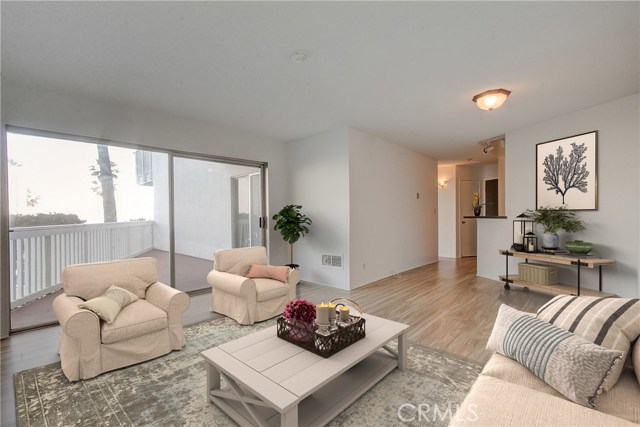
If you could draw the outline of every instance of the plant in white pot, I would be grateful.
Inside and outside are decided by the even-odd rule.
[[[290,267],[295,268],[299,266],[293,263],[293,244],[310,231],[307,226],[312,223],[311,219],[301,213],[302,205],[288,205],[284,207],[276,214],[271,218],[276,222],[274,226],[274,230],[279,230],[283,238],[290,246]]]
[[[584,229],[584,223],[577,215],[574,211],[570,211],[564,206],[555,207],[547,206],[542,206],[535,210],[526,210],[526,215],[542,226],[544,231],[542,242],[542,247],[546,249],[557,249],[559,245],[559,237],[557,233],[560,229],[569,232],[576,232]]]

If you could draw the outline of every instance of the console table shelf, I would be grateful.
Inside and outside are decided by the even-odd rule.
[[[499,276],[499,279],[504,282],[504,289],[509,290],[511,284],[538,290],[542,292],[558,295],[574,295],[597,296],[603,297],[608,296],[614,296],[614,294],[603,292],[602,287],[602,266],[614,265],[616,260],[584,256],[578,256],[563,254],[527,253],[510,250],[499,250],[500,254],[505,256],[505,274]],[[576,285],[561,284],[551,285],[545,285],[538,283],[520,280],[518,275],[509,275],[509,257],[525,259],[526,264],[530,260],[535,261],[539,261],[551,264],[560,265],[575,266],[577,270],[577,280]],[[586,268],[593,269],[597,267],[599,271],[599,291],[581,288],[581,269]]]

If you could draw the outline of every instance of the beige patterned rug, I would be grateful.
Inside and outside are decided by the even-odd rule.
[[[205,364],[199,353],[204,350],[274,324],[273,320],[250,326],[240,326],[234,321],[224,318],[196,324],[185,328],[187,343],[184,349],[150,361],[104,374],[94,379],[72,383],[68,382],[57,363],[20,372],[14,376],[17,426],[23,426],[210,426],[225,426],[236,424],[206,398]],[[396,370],[392,372],[330,423],[334,426],[447,425],[450,420],[447,410],[456,411],[482,367],[478,364],[450,354],[411,344],[408,352],[409,368],[402,372]]]

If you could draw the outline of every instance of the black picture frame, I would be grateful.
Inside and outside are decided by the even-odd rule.
[[[598,130],[536,144],[536,208],[543,206],[559,207],[564,206],[570,210],[585,211],[598,209]]]

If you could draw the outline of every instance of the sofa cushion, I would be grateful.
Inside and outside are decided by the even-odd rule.
[[[113,323],[103,323],[101,326],[101,342],[104,344],[110,344],[134,338],[167,328],[168,324],[167,313],[161,309],[144,300],[138,300],[123,308]]]
[[[268,265],[252,264],[248,273],[246,277],[251,278],[266,278],[281,281],[279,282],[287,283],[288,281],[289,267],[285,266],[276,266]]]
[[[246,277],[252,264],[267,264],[266,248],[261,246],[255,247],[239,248],[219,250],[214,253],[214,270],[225,272],[241,276]]]
[[[144,298],[147,287],[158,280],[156,267],[157,261],[153,258],[146,257],[99,263],[70,265],[64,268],[62,282],[65,294],[69,296],[76,296],[88,301],[103,294],[112,284],[131,291],[139,298]]]
[[[608,349],[594,344],[579,336],[503,304],[500,308],[488,343],[487,348],[516,360],[545,382],[574,402],[594,409],[596,399],[602,392],[604,383],[612,370],[612,366],[617,363],[623,364],[622,352]]]
[[[630,343],[637,339],[640,334],[640,300],[614,297],[604,298],[597,297],[557,296],[544,305],[538,310],[537,317],[576,334],[598,345],[623,352],[623,361],[627,357],[630,347]],[[615,365],[612,376],[605,385],[605,390],[609,390],[614,385],[623,369],[624,363]]]
[[[640,387],[632,370],[626,368],[616,384],[610,391],[602,393],[598,398],[597,405],[597,410],[601,412],[619,417],[635,423],[640,423],[640,407],[637,403],[640,399]],[[562,399],[567,399],[557,391],[540,379],[519,363],[495,352],[483,368],[482,375],[488,376],[521,386]]]
[[[467,426],[471,427],[494,426],[526,426],[530,427],[545,426],[630,426],[636,425],[626,420],[581,406],[564,399],[556,397],[515,384],[481,374],[476,381],[448,426],[452,427]]]
[[[256,285],[256,290],[257,296],[256,298],[258,302],[266,301],[288,295],[289,291],[289,286],[277,280],[262,278],[253,279]]]
[[[78,307],[93,311],[101,319],[108,323],[112,323],[122,308],[139,299],[135,294],[125,289],[112,285],[104,294],[100,296],[79,304]]]

